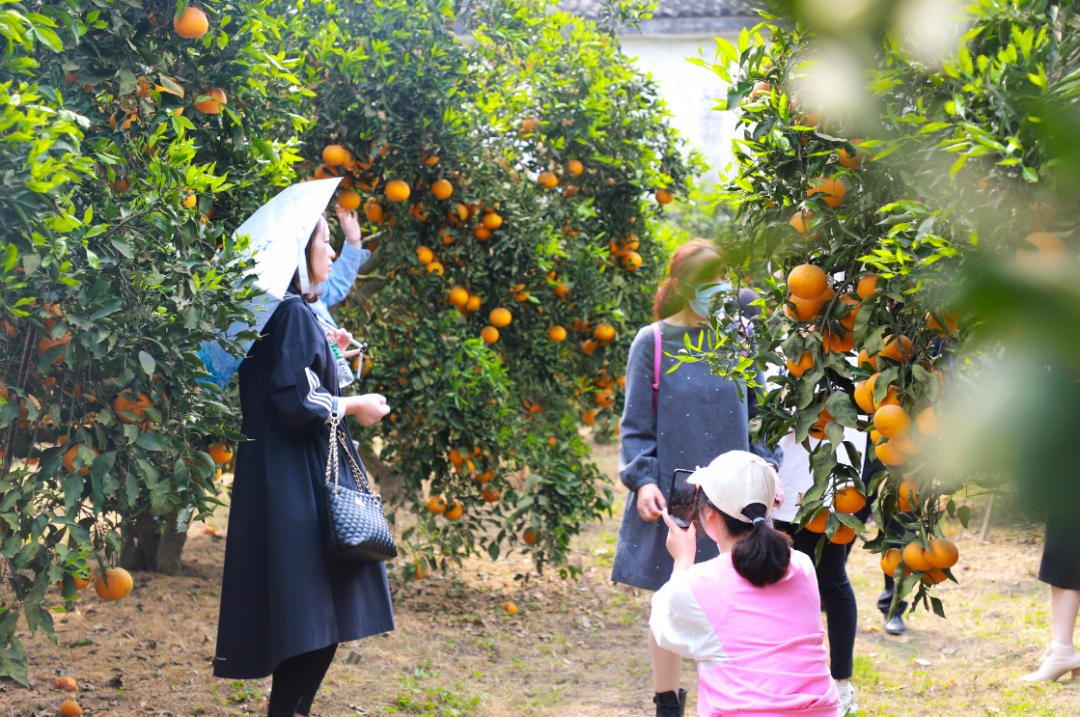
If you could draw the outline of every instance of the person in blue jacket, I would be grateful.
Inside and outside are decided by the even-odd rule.
[[[341,206],[335,206],[336,213],[345,238],[340,255],[333,263],[333,270],[328,279],[317,287],[316,295],[319,299],[310,306],[322,320],[337,328],[337,324],[329,309],[341,302],[350,293],[360,267],[371,257],[371,252],[363,247],[362,235],[356,211],[345,211]],[[348,355],[356,353],[348,351]]]

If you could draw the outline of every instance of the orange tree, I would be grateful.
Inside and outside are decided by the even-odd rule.
[[[751,431],[772,444],[791,431],[810,451],[815,487],[804,496],[798,519],[803,528],[824,534],[820,542],[848,543],[867,530],[854,514],[871,494],[877,530],[864,547],[882,555],[882,568],[897,579],[896,602],[916,590],[914,600],[944,616],[942,602],[930,594],[933,584],[954,578],[949,569],[958,559],[940,524],[946,512],[966,524],[971,510],[953,495],[971,478],[956,470],[939,444],[939,424],[950,412],[951,379],[946,367],[984,320],[980,310],[1001,302],[988,299],[988,263],[1020,261],[1042,269],[1066,254],[1065,236],[1076,226],[1076,201],[1054,193],[1069,145],[1051,141],[1039,121],[1054,119],[1074,96],[1079,32],[1075,19],[1023,0],[999,0],[972,8],[972,27],[936,71],[911,56],[902,30],[883,25],[865,36],[850,28],[814,28],[801,23],[799,4],[784,7],[789,26],[769,25],[743,34],[736,45],[720,40],[716,71],[732,81],[725,106],[737,113],[748,134],[735,143],[739,169],[727,189],[744,233],[728,257],[741,275],[756,262],[770,262],[757,281],[768,316],[749,336],[726,330],[737,309],[728,302],[715,325],[726,342],[714,351],[684,359],[710,361],[720,373],[747,380],[766,362],[786,369],[764,388],[761,413]],[[816,105],[807,80],[814,48],[824,33],[847,33],[879,43],[867,62],[866,113]],[[840,451],[860,466],[864,446],[844,441],[845,426],[868,433],[870,450],[885,466],[865,485],[857,471],[838,461]],[[905,528],[905,534],[884,528],[892,519]]]
[[[691,165],[681,155],[654,85],[633,70],[613,36],[546,3],[502,1],[475,6],[381,0],[361,4],[311,5],[293,26],[292,45],[306,48],[303,81],[318,93],[308,110],[314,122],[304,136],[310,176],[344,176],[341,201],[363,211],[375,253],[339,319],[373,346],[361,389],[385,393],[395,412],[382,423],[380,456],[404,485],[391,499],[420,518],[403,533],[411,558],[402,573],[416,577],[435,567],[482,551],[496,558],[506,546],[530,550],[538,568],[550,561],[564,566],[570,541],[582,522],[611,509],[613,495],[599,488],[580,426],[610,424],[619,409],[624,361],[636,328],[647,322],[651,296],[664,263],[662,249],[651,241],[646,219],[660,210],[654,196],[661,189],[680,192]]]
[[[6,584],[0,607],[0,674],[25,681],[25,653],[14,633],[21,609],[30,630],[41,629],[53,640],[48,601],[75,596],[77,578],[114,560],[121,547],[120,527],[141,519],[150,530],[181,535],[190,521],[215,507],[217,466],[207,449],[213,440],[239,438],[232,407],[199,381],[207,375],[193,351],[235,320],[251,315],[241,305],[250,290],[241,273],[246,266],[227,231],[291,175],[297,106],[306,92],[262,42],[275,25],[258,2],[211,6],[174,26],[174,3],[101,2],[60,7],[31,2],[26,16],[7,12],[2,19],[6,50],[0,69],[7,134],[0,156],[8,180],[0,204],[6,230],[0,272],[4,332],[0,332],[0,441],[4,454],[0,485],[0,573]],[[207,89],[226,88],[225,99]],[[63,593],[45,594],[60,583]]]

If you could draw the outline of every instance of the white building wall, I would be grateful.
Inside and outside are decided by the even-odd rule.
[[[686,58],[699,56],[699,47],[707,62],[711,62],[715,54],[715,42],[711,36],[689,35],[644,36],[629,34],[621,37],[623,52],[632,58],[640,71],[650,74],[657,83],[672,115],[671,124],[695,147],[703,153],[711,168],[701,177],[707,181],[719,182],[719,175],[733,160],[731,141],[735,131],[735,115],[730,112],[712,111],[717,99],[726,99],[727,84],[710,70],[691,64]],[[736,42],[737,35],[726,38]]]

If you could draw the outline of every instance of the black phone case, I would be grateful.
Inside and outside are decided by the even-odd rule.
[[[668,512],[674,522],[682,528],[689,528],[693,515],[693,506],[695,495],[695,490],[679,490],[679,474],[684,472],[688,476],[694,472],[686,469],[676,469],[673,474],[673,478],[667,501]]]

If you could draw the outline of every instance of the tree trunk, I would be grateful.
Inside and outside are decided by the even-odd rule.
[[[153,517],[148,512],[142,512],[133,523],[122,526],[123,543],[119,559],[120,565],[127,570],[156,572],[169,575],[176,575],[181,567],[182,550],[187,538],[187,532],[178,532],[175,528],[176,515],[164,516],[166,526],[163,533],[158,533]]]

